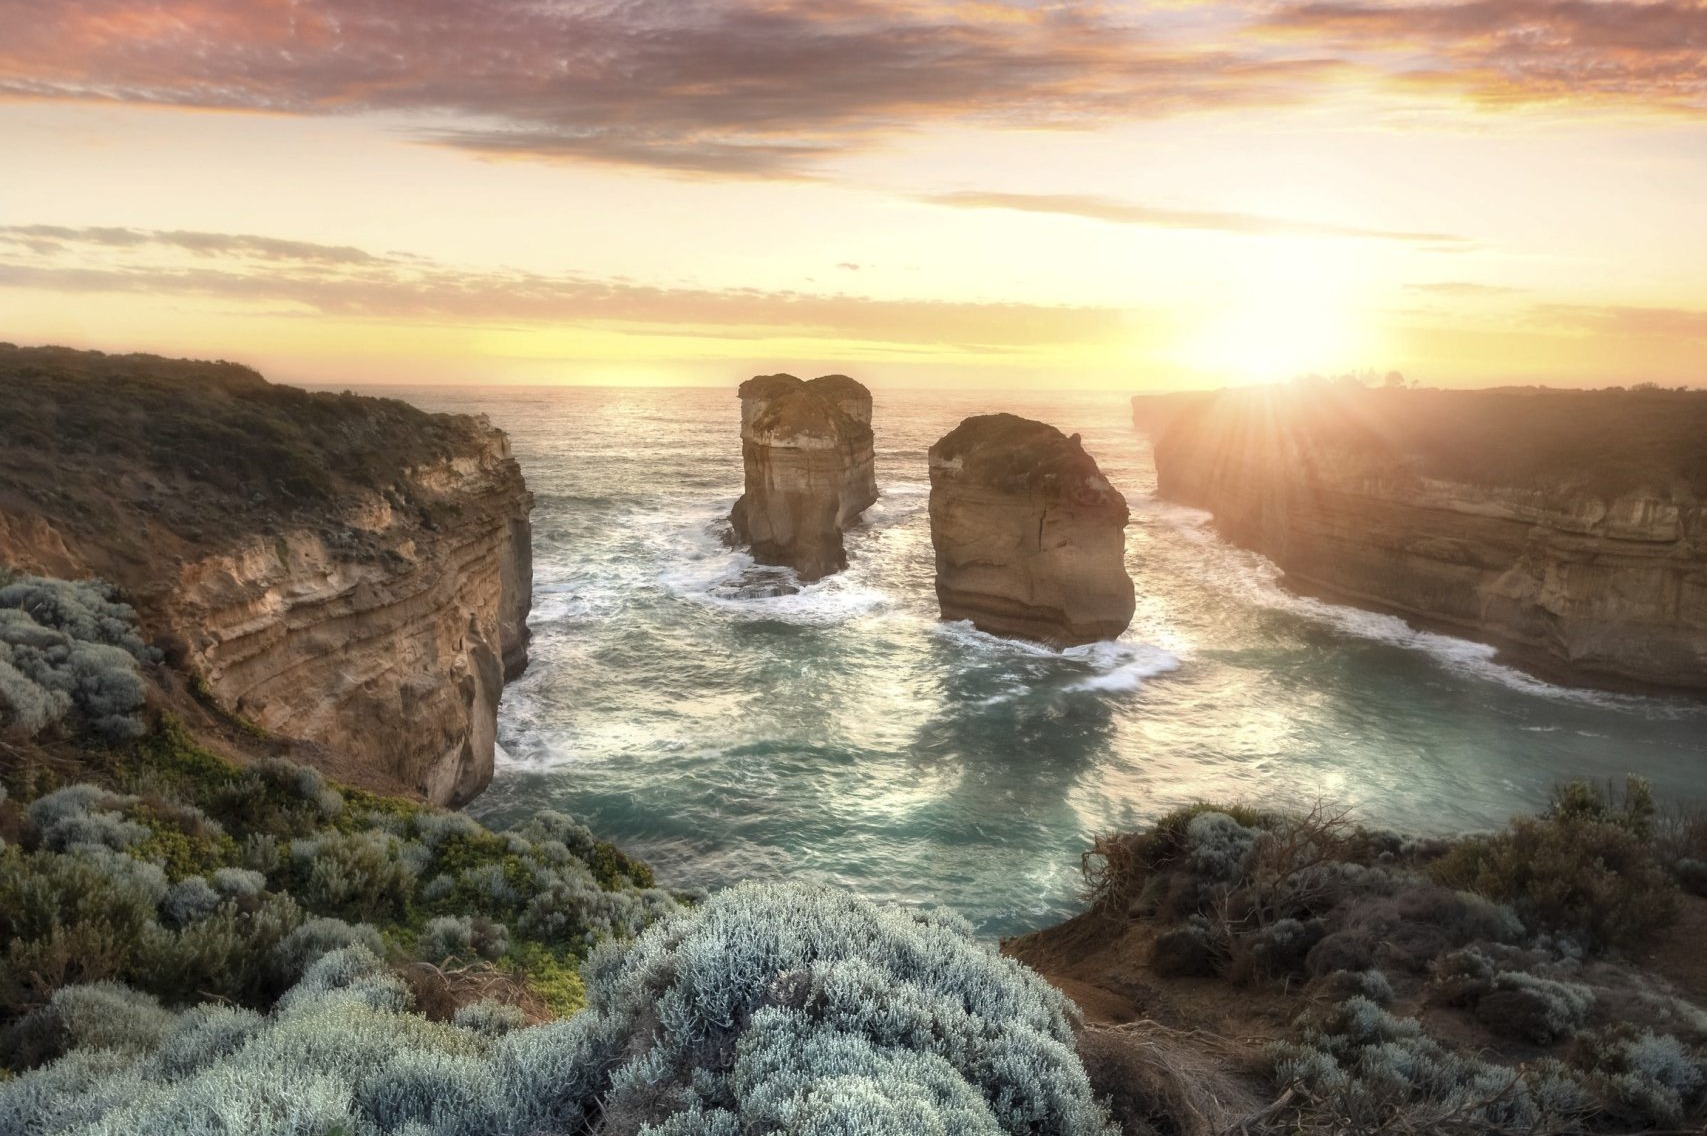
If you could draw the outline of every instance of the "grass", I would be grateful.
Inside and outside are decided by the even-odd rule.
[[[316,508],[356,490],[386,492],[394,507],[434,525],[443,520],[441,503],[413,498],[398,473],[466,451],[482,430],[467,417],[428,414],[398,400],[306,391],[268,383],[251,369],[235,364],[0,344],[0,388],[6,392],[6,414],[0,417],[0,477],[64,532],[98,534],[110,545],[162,529],[190,542],[256,533],[266,520]]]

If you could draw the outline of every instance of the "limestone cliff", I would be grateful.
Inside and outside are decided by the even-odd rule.
[[[944,620],[967,620],[990,634],[1030,639],[1058,647],[1116,638],[1129,624],[1135,609],[1134,587],[1124,567],[1124,528],[1130,518],[1124,497],[1108,483],[1075,434],[1071,439],[1052,426],[1007,414],[970,417],[929,450],[931,532],[936,555],[936,588]]]
[[[15,410],[0,423],[0,562],[24,570],[105,577],[121,587],[174,665],[201,679],[213,700],[271,732],[321,744],[345,767],[359,765],[436,803],[465,803],[492,777],[497,703],[504,681],[526,667],[531,577],[529,495],[504,435],[483,419],[427,414],[397,401],[305,392],[273,385],[238,366],[0,346],[0,378]]]
[[[1154,436],[1159,494],[1210,511],[1224,536],[1272,558],[1295,590],[1401,615],[1421,624],[1494,644],[1513,662],[1558,681],[1618,687],[1635,685],[1707,690],[1707,394],[1657,391],[1406,391],[1302,386],[1134,400],[1135,421]]]
[[[807,583],[847,567],[843,534],[877,498],[874,465],[871,396],[865,387],[847,376],[831,375],[804,382],[793,375],[781,374],[751,378],[739,388],[745,490],[730,517],[736,540],[749,547],[758,563],[790,567]]]

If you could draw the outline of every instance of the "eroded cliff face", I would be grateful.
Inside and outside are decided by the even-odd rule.
[[[483,419],[432,415],[389,401],[309,394],[266,384],[250,372],[197,374],[181,415],[196,430],[222,430],[250,402],[264,407],[266,431],[233,442],[265,444],[298,420],[310,425],[299,453],[273,459],[272,481],[181,464],[213,462],[214,454],[105,453],[94,462],[109,468],[55,474],[47,457],[0,483],[0,562],[25,571],[102,576],[120,585],[174,665],[200,679],[214,701],[276,735],[320,744],[343,776],[359,768],[375,783],[412,789],[436,804],[463,804],[489,784],[493,769],[497,704],[505,681],[526,667],[531,583],[530,495],[504,435]],[[287,490],[318,464],[332,470],[322,492]],[[64,389],[35,392],[65,420]],[[345,451],[372,467],[357,473],[343,459]],[[191,427],[160,421],[162,430]]]
[[[1496,392],[1370,392],[1333,396],[1354,403],[1325,409],[1294,397],[1226,392],[1183,408],[1180,402],[1134,406],[1138,423],[1158,422],[1155,450],[1160,495],[1210,511],[1226,538],[1269,556],[1297,591],[1406,616],[1421,624],[1493,644],[1512,662],[1554,680],[1614,687],[1668,687],[1707,692],[1707,506],[1681,470],[1668,476],[1668,454],[1689,454],[1689,439],[1644,438],[1642,416],[1674,428],[1673,416],[1700,412],[1687,401],[1613,404],[1610,392],[1529,394],[1507,415]],[[1422,436],[1414,421],[1431,417],[1442,424],[1465,421],[1461,446],[1502,445],[1500,460],[1534,470],[1521,486],[1433,475],[1472,460]],[[1559,457],[1551,460],[1525,426],[1559,434]],[[1490,415],[1511,420],[1499,439],[1475,436]],[[1629,449],[1630,472],[1595,443]]]
[[[758,563],[791,567],[802,581],[811,582],[847,567],[843,534],[877,498],[869,390],[850,378],[836,374],[804,382],[793,375],[758,376],[740,385],[745,490],[730,515],[736,540],[749,547]]]
[[[969,620],[982,631],[1063,647],[1115,638],[1128,627],[1135,609],[1135,591],[1124,565],[1124,529],[1130,517],[1123,496],[1110,485],[1077,439],[1045,424],[1006,414],[971,417],[931,448],[929,513],[936,556],[936,588],[944,620]]]
[[[185,644],[187,660],[220,702],[273,733],[313,740],[369,761],[437,804],[463,804],[484,789],[493,775],[497,705],[505,682],[526,667],[526,616],[531,586],[528,496],[503,436],[493,431],[481,452],[406,475],[426,499],[444,504],[430,529],[377,496],[340,517],[345,529],[292,529],[182,564],[161,606],[162,622]]]

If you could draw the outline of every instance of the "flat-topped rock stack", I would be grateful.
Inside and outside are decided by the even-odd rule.
[[[944,620],[970,620],[980,631],[1062,647],[1115,638],[1128,627],[1135,609],[1135,591],[1124,565],[1124,528],[1130,518],[1125,499],[1105,478],[1078,439],[1046,424],[1005,413],[968,418],[929,450],[931,532],[936,555],[936,588]]]
[[[745,491],[730,515],[736,540],[749,547],[756,562],[792,568],[804,583],[818,580],[847,567],[843,534],[877,498],[869,390],[845,375],[829,375],[807,381],[785,374],[754,377],[740,386]]]

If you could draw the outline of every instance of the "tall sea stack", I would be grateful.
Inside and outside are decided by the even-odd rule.
[[[847,567],[843,533],[876,499],[870,391],[846,375],[827,375],[807,382],[789,374],[758,376],[740,385],[745,491],[730,515],[737,541],[749,546],[757,562],[792,568],[803,582],[812,582]]]
[[[1007,414],[970,417],[930,449],[930,521],[936,556],[936,588],[944,620],[969,620],[982,631],[1064,647],[1115,638],[1128,627],[1135,609],[1134,587],[1124,567],[1124,528],[1130,518],[1124,497],[1104,478],[1076,435],[1069,437],[1050,425]]]

